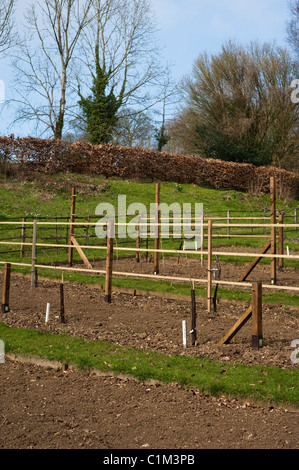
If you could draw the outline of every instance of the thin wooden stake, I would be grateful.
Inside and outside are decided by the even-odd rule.
[[[11,264],[9,263],[5,263],[4,268],[3,288],[2,295],[2,313],[10,312],[9,311],[9,304],[10,284],[11,268]]]
[[[280,226],[279,229],[279,237],[278,235],[279,243],[279,254],[283,255],[284,253],[284,231],[283,227]],[[284,268],[284,258],[279,258],[279,272],[283,272]],[[283,224],[284,219],[284,215],[282,211],[279,215],[279,224]]]
[[[138,218],[137,230],[136,247],[137,251],[136,252],[136,262],[139,263],[140,261],[140,250],[139,252],[140,244],[140,215]]]
[[[82,249],[78,243],[74,236],[72,236],[71,239],[72,244],[73,244],[77,251],[83,261],[85,266],[90,269],[92,269],[92,265],[91,264],[84,253]]]
[[[147,236],[146,241],[146,252],[145,256],[146,260],[146,264],[148,261],[148,253],[149,241]]]
[[[197,337],[196,326],[196,304],[195,293],[194,284],[193,287],[191,290],[191,298],[192,308],[191,327],[191,344],[194,346],[196,342]]]
[[[36,248],[37,230],[37,221],[38,220],[34,219],[33,228],[33,232],[32,251],[32,255],[31,274],[31,287],[35,287],[35,273],[36,255]]]
[[[69,232],[69,245],[73,245],[72,244],[72,238],[74,235],[74,226],[73,224],[75,220],[75,216],[76,196],[76,189],[74,186],[72,189],[71,208],[70,225]],[[69,248],[69,256],[68,261],[70,266],[72,266],[73,262],[73,247],[71,246]]]
[[[86,228],[86,235],[85,239],[86,243],[85,243],[88,247],[89,243],[89,225],[87,225]],[[90,214],[88,217],[88,223],[90,223]],[[90,248],[85,249],[88,251],[89,249]]]
[[[270,181],[270,190],[271,212],[271,225],[272,223],[271,230],[271,254],[274,255],[276,254],[276,229],[274,225],[275,223],[276,225],[276,189],[275,178],[271,176]],[[272,285],[276,285],[277,281],[276,276],[276,258],[272,256],[271,261],[271,283]]]
[[[62,278],[62,282],[60,284],[60,313],[61,321],[62,323],[66,323],[65,320],[65,316],[64,299],[64,291],[63,276]]]
[[[156,183],[156,196],[155,201],[156,205],[155,210],[155,250],[159,250],[160,234],[160,212],[159,208],[160,202],[160,183]],[[159,274],[159,252],[155,252],[154,255],[154,274]]]
[[[106,303],[111,303],[112,281],[113,256],[114,229],[114,223],[113,219],[108,221],[107,234],[107,246],[106,269],[105,291],[105,295],[104,299]]]
[[[25,221],[26,223],[26,217],[23,217],[22,222],[21,243],[22,242],[20,249],[20,257],[23,258],[24,256],[24,245],[26,238],[26,226]]]
[[[204,227],[203,225],[204,221],[204,217],[202,212],[201,217],[201,266],[203,266],[204,262],[203,249],[204,251]]]
[[[244,273],[239,277],[238,282],[241,282],[246,280],[249,275],[257,265],[260,261],[262,258],[261,256],[257,256],[252,262],[246,269]],[[269,250],[271,246],[271,241],[270,239],[260,251],[260,254],[266,254]]]
[[[259,349],[262,345],[263,340],[262,331],[262,282],[253,282],[252,287],[253,291],[252,292],[252,349]]]
[[[210,219],[208,222],[208,268],[207,266],[208,272],[208,283],[207,290],[208,288],[207,297],[207,305],[208,313],[211,313],[212,295],[212,222]]]
[[[245,312],[237,321],[233,326],[219,342],[218,345],[220,346],[224,344],[228,344],[231,340],[238,332],[247,322],[251,317],[252,315],[252,304]]]

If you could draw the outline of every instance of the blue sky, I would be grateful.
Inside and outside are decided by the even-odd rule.
[[[175,63],[174,70],[176,78],[190,72],[194,61],[202,51],[217,53],[225,41],[232,39],[244,45],[253,40],[257,40],[261,42],[275,41],[282,46],[286,46],[286,22],[290,17],[288,5],[288,0],[150,0],[156,12],[160,29],[159,36],[160,42],[164,49],[164,56],[170,61]]]
[[[286,46],[286,22],[289,18],[288,0],[150,0],[158,21],[158,40],[163,50],[163,56],[166,62],[173,64],[173,75],[176,80],[180,80],[183,76],[191,72],[193,63],[201,52],[217,53],[225,41],[232,39],[244,45],[253,40],[261,42],[276,41],[278,45]],[[7,125],[12,121],[8,111],[0,116],[0,134],[14,133],[17,137],[28,135],[28,131],[24,126],[21,130],[18,126],[8,130]],[[10,84],[11,72],[8,65],[8,61],[1,61],[0,79],[5,83],[6,98],[10,97]],[[25,0],[18,0],[19,7],[17,16],[22,17],[22,7],[28,2]]]

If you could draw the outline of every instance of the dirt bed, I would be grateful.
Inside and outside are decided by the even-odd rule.
[[[124,380],[108,377],[99,377],[85,372],[57,371],[7,360],[0,368],[0,448],[31,448],[164,449],[298,449],[298,411],[285,407],[262,406],[244,401],[207,397],[194,390],[185,390],[175,385],[147,385],[130,379]],[[197,324],[198,340],[196,346],[184,349],[182,345],[182,320],[186,318],[189,329],[191,317],[190,302],[113,293],[112,304],[105,303],[101,288],[69,283],[64,283],[66,324],[61,324],[59,313],[59,285],[52,281],[39,279],[38,288],[31,288],[30,278],[11,273],[10,312],[1,315],[1,320],[9,325],[83,337],[91,341],[103,340],[122,345],[174,354],[209,357],[223,362],[268,365],[284,368],[298,368],[291,360],[291,341],[299,337],[299,311],[281,306],[263,306],[263,325],[264,347],[257,351],[251,349],[251,321],[246,325],[229,345],[217,346],[218,341],[244,312],[246,305],[223,301],[218,304],[217,314],[206,314],[206,299],[197,299]],[[49,326],[44,325],[47,301],[51,305]],[[137,268],[122,260],[123,268]],[[152,263],[145,266],[139,265],[138,269],[152,269]]]
[[[256,405],[236,400],[228,400],[224,397],[217,398],[207,397],[195,391],[182,389],[174,385],[146,385],[129,379],[125,380],[108,377],[100,377],[83,372],[57,371],[6,360],[5,364],[0,364],[0,449],[11,449],[155,449],[298,449],[298,411]]]
[[[184,350],[182,342],[182,320],[187,320],[188,332],[191,328],[191,309],[190,302],[169,300],[156,297],[135,296],[127,294],[113,293],[111,304],[105,303],[103,291],[96,287],[88,287],[80,284],[64,283],[66,324],[61,323],[59,312],[59,285],[51,281],[40,280],[37,288],[31,288],[29,278],[13,273],[11,279],[10,312],[1,315],[1,320],[10,326],[29,328],[83,337],[91,341],[104,340],[112,343],[173,354],[189,355],[195,357],[202,356],[219,360],[225,363],[242,363],[252,365],[266,365],[284,368],[297,368],[299,364],[294,364],[290,357],[293,350],[290,343],[299,337],[299,317],[298,310],[279,306],[263,305],[263,348],[254,351],[251,347],[251,320],[241,329],[230,344],[218,346],[218,342],[244,312],[247,306],[243,304],[220,301],[216,313],[207,314],[205,299],[197,299],[197,344],[192,347],[189,339],[188,348]],[[49,324],[45,326],[46,305],[49,301],[51,306]]]

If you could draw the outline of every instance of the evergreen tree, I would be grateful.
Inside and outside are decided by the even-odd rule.
[[[95,53],[95,64],[96,66],[95,73],[93,77],[93,85],[91,89],[91,94],[86,98],[83,97],[79,88],[80,101],[78,103],[82,110],[84,120],[86,121],[86,130],[88,134],[89,141],[94,144],[107,143],[112,140],[112,131],[118,120],[117,113],[122,103],[122,97],[115,97],[113,86],[108,94],[106,94],[107,86],[108,86],[112,70],[104,71],[100,64],[99,53],[99,48],[96,46]]]

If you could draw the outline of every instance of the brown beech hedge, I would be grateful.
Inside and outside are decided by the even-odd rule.
[[[280,194],[287,190],[288,195],[299,198],[299,175],[273,167],[256,167],[250,164],[241,164],[213,159],[207,159],[193,155],[174,154],[147,149],[124,147],[108,144],[104,144],[95,146],[88,142],[80,142],[70,143],[52,139],[24,138],[14,138],[14,136],[0,137],[0,162],[4,165],[16,166],[36,172],[49,173],[65,172],[70,173],[79,173],[112,177],[130,178],[140,180],[150,180],[171,181],[179,183],[192,183],[198,185],[206,185],[216,188],[234,189],[264,193],[269,192],[269,184],[270,176],[275,176]]]

